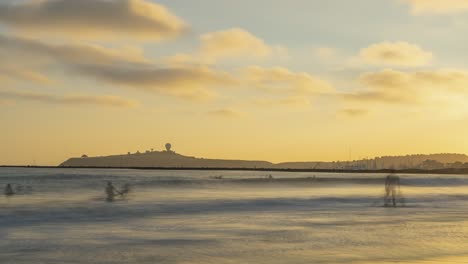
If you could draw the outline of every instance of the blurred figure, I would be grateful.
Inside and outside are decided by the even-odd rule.
[[[11,184],[7,184],[5,188],[5,192],[4,192],[6,196],[10,196],[15,194],[15,192],[14,192],[12,187]]]
[[[124,196],[130,192],[130,184],[127,183],[122,186],[122,190],[120,192],[122,196]]]
[[[107,184],[105,191],[106,193],[107,199],[105,199],[109,202],[115,201],[114,200],[114,198],[116,194],[116,190],[112,183],[113,182],[108,181]]]
[[[395,208],[397,204],[397,203],[396,199],[400,189],[400,179],[398,176],[394,175],[389,175],[386,177],[385,184],[385,189],[384,206],[389,206],[390,202]]]

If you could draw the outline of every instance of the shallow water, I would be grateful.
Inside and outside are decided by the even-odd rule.
[[[213,171],[160,171],[69,169],[20,169],[0,168],[0,187],[10,183],[23,186],[22,194],[0,198],[0,263],[279,263],[468,263],[468,197],[468,175],[401,175],[401,189],[405,206],[397,208],[383,207],[384,174],[343,174]],[[106,181],[112,181],[116,187],[130,182],[132,190],[127,198],[106,203],[104,190]],[[267,179],[270,173],[274,179]]]

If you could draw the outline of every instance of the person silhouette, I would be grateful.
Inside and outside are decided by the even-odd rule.
[[[5,192],[4,192],[6,196],[10,196],[15,194],[15,192],[14,192],[12,187],[11,184],[8,183],[5,188]]]
[[[384,202],[385,206],[389,206],[390,201],[394,208],[397,204],[396,198],[397,199],[398,192],[400,188],[400,179],[398,176],[394,175],[388,175],[385,180],[385,193]]]
[[[116,194],[115,191],[116,191],[114,186],[113,186],[112,182],[108,181],[106,186],[105,191],[107,198],[105,199],[109,202],[115,201],[114,200],[114,198]]]

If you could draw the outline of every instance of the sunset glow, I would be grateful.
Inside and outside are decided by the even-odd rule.
[[[182,0],[122,0],[110,1],[80,0],[0,1],[0,120],[2,124],[0,160],[3,165],[56,165],[68,158],[82,155],[99,156],[164,148],[165,142],[172,142],[176,151],[185,155],[210,158],[265,160],[274,162],[297,161],[326,161],[356,159],[386,155],[400,155],[422,153],[467,153],[468,111],[465,102],[468,98],[468,74],[465,31],[468,24],[468,4],[461,0],[442,1],[416,0],[300,1],[229,1],[201,0],[194,6]]]

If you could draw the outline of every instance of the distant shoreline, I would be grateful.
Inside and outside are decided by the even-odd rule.
[[[136,170],[163,170],[186,171],[192,170],[199,171],[252,171],[275,172],[306,172],[329,173],[389,173],[412,174],[468,174],[468,168],[457,169],[455,168],[438,169],[434,170],[410,169],[396,170],[391,169],[369,170],[356,170],[324,169],[298,169],[276,168],[212,168],[190,167],[95,167],[91,166],[87,167],[73,166],[38,166],[16,165],[0,165],[0,168],[25,168],[48,169],[104,169],[129,170],[127,169]]]

